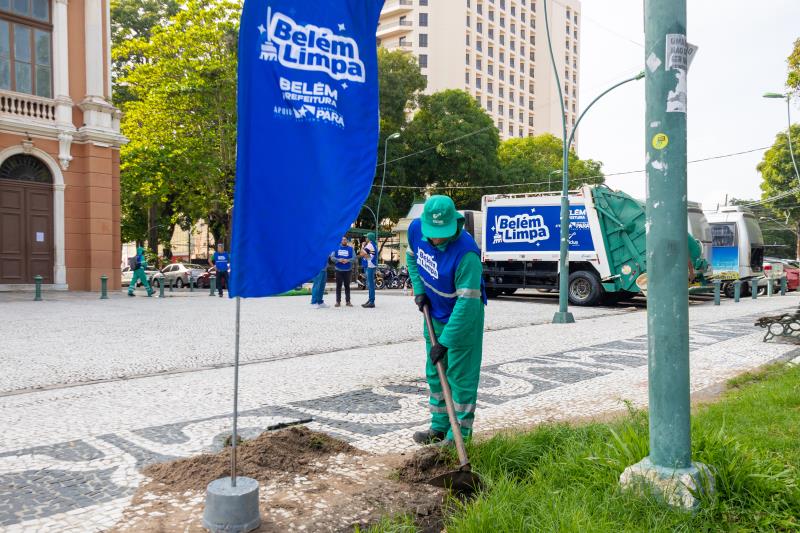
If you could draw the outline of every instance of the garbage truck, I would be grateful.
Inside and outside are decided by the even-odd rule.
[[[595,186],[586,185],[570,193],[569,258],[568,296],[572,305],[588,306],[625,300],[646,291],[646,233],[644,204],[626,194],[603,185]],[[480,223],[470,224],[481,249],[486,289],[489,296],[508,295],[521,288],[558,290],[560,242],[560,192],[489,195],[483,197]],[[702,253],[702,245],[687,232],[687,240],[690,256],[687,274],[688,281],[709,269]],[[466,221],[477,218],[473,211]]]

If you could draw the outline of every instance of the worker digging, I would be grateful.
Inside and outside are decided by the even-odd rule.
[[[481,365],[484,322],[484,307],[487,301],[483,280],[480,253],[473,237],[464,230],[464,216],[457,212],[451,197],[437,195],[428,199],[420,218],[412,222],[409,228],[408,268],[415,295],[415,302],[422,313],[429,306],[434,331],[439,341],[434,344],[426,328],[424,332],[427,352],[426,378],[430,391],[431,426],[428,430],[415,433],[412,439],[419,444],[451,445],[453,441],[453,432],[450,426],[442,386],[436,367],[437,362],[442,361],[452,393],[461,436],[468,440],[472,435]]]

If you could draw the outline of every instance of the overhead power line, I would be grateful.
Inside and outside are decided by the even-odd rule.
[[[448,185],[425,186],[385,185],[384,188],[389,189],[411,189],[415,190],[438,189],[453,189],[457,190],[480,189],[491,189],[495,188],[528,186],[541,185],[551,183],[551,181],[542,181],[540,182],[525,182],[509,184],[498,184],[475,186],[446,186]],[[710,156],[688,161],[689,164],[692,164],[738,156],[765,150],[770,147],[763,147],[747,150]],[[583,180],[591,181],[616,176],[642,173],[646,172],[646,169],[608,173],[601,175],[587,177]],[[755,205],[767,202],[773,201],[778,197],[774,197],[746,204],[740,204],[744,206]],[[780,198],[785,197],[800,191],[800,187],[781,193]],[[396,159],[398,160],[416,155],[416,153]],[[474,132],[460,138],[474,134],[479,132]],[[379,183],[372,186],[380,188]],[[446,142],[454,142],[457,138]],[[390,160],[389,163],[396,160]]]

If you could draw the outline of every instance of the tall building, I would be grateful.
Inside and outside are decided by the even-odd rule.
[[[87,290],[100,288],[100,275],[108,275],[110,288],[119,288],[120,258],[119,146],[124,140],[119,131],[120,112],[111,104],[110,0],[0,0],[0,290],[29,287],[39,275],[47,288]]]
[[[447,89],[463,89],[472,94],[493,118],[502,138],[521,137],[548,132],[561,138],[562,124],[558,88],[548,50],[542,0],[388,0],[381,15],[377,36],[378,43],[386,48],[407,50],[417,57],[423,74],[427,77],[429,93]],[[551,0],[548,5],[554,53],[563,92],[568,125],[575,124],[578,112],[580,0]]]

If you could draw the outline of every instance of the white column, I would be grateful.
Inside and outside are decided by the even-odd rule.
[[[55,0],[53,7],[53,82],[54,96],[56,100],[56,124],[61,129],[74,129],[72,122],[72,101],[69,95],[68,17],[67,12],[68,0]]]
[[[105,60],[103,56],[103,41],[104,37],[102,4],[101,0],[85,0],[85,52],[87,97],[96,97],[102,100],[105,92],[104,87],[103,73]]]
[[[55,253],[54,278],[55,285],[66,288],[65,245],[65,216],[64,197],[65,185],[57,182],[54,186],[54,221]]]

